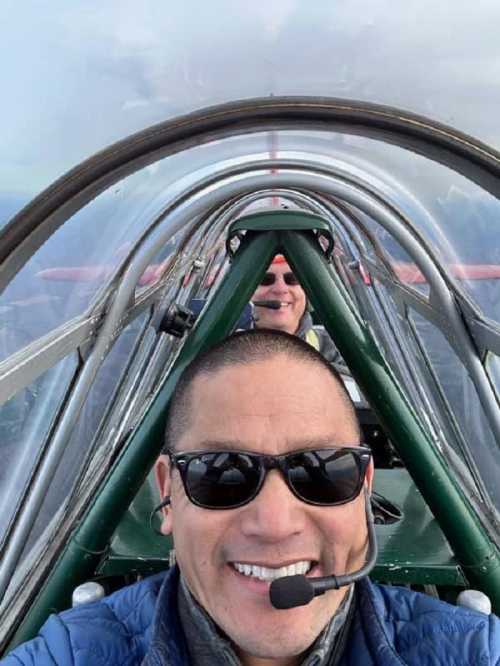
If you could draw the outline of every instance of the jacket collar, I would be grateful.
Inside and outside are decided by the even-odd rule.
[[[177,593],[180,575],[178,567],[174,566],[167,572],[159,592],[153,621],[152,638],[150,646],[141,666],[184,666],[189,663],[189,658],[186,641],[178,611],[177,600]]]
[[[307,333],[313,326],[313,321],[310,313],[306,310],[299,321],[299,325],[295,335],[299,337],[304,339]]]
[[[152,643],[142,666],[174,666],[191,663],[207,666],[238,666],[240,662],[231,644],[220,632],[212,620],[193,598],[179,572],[177,566],[173,571],[168,573],[159,594],[154,622]],[[354,600],[353,588],[351,588],[339,610],[316,640],[301,666],[318,666],[329,663],[329,659],[339,634],[343,628]]]
[[[371,658],[371,662],[365,661],[375,666],[405,666],[405,662],[398,655],[392,641],[388,635],[388,618],[391,610],[386,607],[376,590],[376,586],[367,578],[363,578],[356,584],[359,602],[357,615],[356,619],[360,626],[360,631],[356,631],[357,648],[362,649],[361,643],[364,643],[364,648]]]

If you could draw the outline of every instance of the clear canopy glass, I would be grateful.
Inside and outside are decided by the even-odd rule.
[[[500,203],[493,189],[473,178],[461,164],[447,161],[437,143],[426,150],[359,126],[326,127],[326,123],[263,123],[257,119],[241,130],[234,124],[171,149],[162,147],[99,186],[89,187],[84,203],[68,203],[68,213],[46,216],[44,237],[31,234],[11,276],[0,284],[0,427],[9,434],[0,445],[10,458],[0,484],[8,488],[11,511],[0,525],[0,538],[5,532],[37,465],[42,466],[49,437],[58,436],[65,456],[55,480],[67,474],[64,500],[68,505],[89,487],[131,429],[164,378],[181,343],[160,333],[158,322],[173,301],[188,306],[193,297],[208,297],[228,263],[225,242],[228,223],[246,211],[284,207],[313,211],[327,217],[335,236],[335,266],[370,325],[382,311],[393,323],[374,325],[374,334],[437,446],[476,500],[498,518],[500,507],[498,439],[483,396],[486,391],[498,408],[500,336]],[[220,0],[208,4],[188,2],[162,6],[155,3],[54,2],[48,7],[7,1],[0,10],[5,33],[1,48],[9,55],[1,60],[4,102],[0,111],[4,129],[0,167],[0,228],[42,189],[79,162],[146,127],[224,102],[294,95],[326,97],[385,105],[445,124],[488,144],[492,157],[500,147],[498,125],[500,57],[497,34],[500,6],[492,0],[468,10],[451,2],[374,3],[360,0],[348,3],[279,1],[246,6]],[[458,304],[470,345],[458,339],[436,294],[440,285]],[[28,550],[54,517],[54,506],[63,507],[54,484],[32,526]],[[71,430],[59,418],[68,404],[82,400]],[[470,355],[483,374],[482,393],[470,378]],[[95,361],[95,377],[81,390],[83,369]],[[95,345],[111,319],[109,340],[95,353]],[[131,274],[132,288],[123,296],[123,284]],[[389,343],[404,337],[397,355]],[[357,278],[365,293],[361,299],[353,285]]]

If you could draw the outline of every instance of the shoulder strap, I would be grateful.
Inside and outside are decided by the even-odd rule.
[[[318,334],[313,330],[315,329],[309,329],[306,334],[305,338],[306,342],[316,349],[319,353],[320,349],[320,342]]]

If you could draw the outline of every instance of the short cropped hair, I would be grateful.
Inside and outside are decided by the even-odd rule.
[[[195,380],[201,375],[209,375],[229,366],[244,365],[262,361],[278,355],[286,355],[291,359],[311,363],[327,370],[335,381],[359,442],[360,436],[360,427],[352,401],[337,370],[312,346],[298,337],[281,331],[266,329],[253,329],[234,333],[198,356],[187,366],[181,375],[171,398],[168,410],[163,451],[174,451],[177,443],[189,426],[190,420],[192,388]]]

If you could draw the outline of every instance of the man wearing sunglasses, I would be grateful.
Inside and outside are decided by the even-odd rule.
[[[352,403],[334,370],[311,346],[289,334],[255,330],[233,335],[196,360],[180,379],[169,410],[165,450],[155,466],[162,503],[162,533],[173,534],[178,564],[165,574],[155,575],[99,601],[50,618],[37,639],[19,648],[4,665],[133,666],[220,666],[425,666],[500,664],[500,622],[495,617],[453,607],[409,590],[374,585],[365,577],[349,583],[370,557],[369,496],[374,472],[370,451],[359,443],[359,429]],[[297,580],[314,587],[322,577],[335,577],[341,586],[309,599],[296,597]],[[285,582],[286,609],[274,607],[269,590],[288,576],[296,577]]]
[[[305,293],[283,255],[276,255],[261,281],[253,296],[252,301],[259,303],[273,301],[278,307],[255,306],[255,327],[283,331],[299,337],[307,342],[320,352],[328,361],[343,364],[342,359],[330,337],[323,329],[313,328],[312,318],[307,309],[307,301]]]

